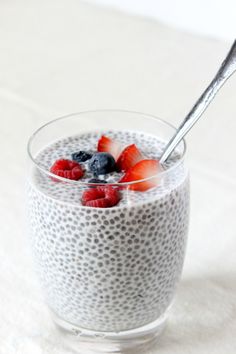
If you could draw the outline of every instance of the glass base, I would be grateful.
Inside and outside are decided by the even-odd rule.
[[[135,329],[118,332],[103,332],[90,330],[78,327],[61,319],[53,313],[52,317],[60,332],[63,333],[63,341],[66,346],[75,353],[91,354],[104,353],[126,353],[133,354],[144,353],[144,349],[150,348],[156,341],[163,330],[164,330],[169,311],[166,311],[163,315],[153,322]]]

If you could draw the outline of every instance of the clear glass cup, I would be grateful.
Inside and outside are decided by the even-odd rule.
[[[151,155],[159,154],[176,129],[164,121],[149,115],[135,112],[114,110],[103,110],[78,113],[59,118],[43,126],[32,135],[28,144],[29,167],[28,174],[28,216],[31,240],[36,269],[40,279],[47,304],[52,314],[53,319],[65,336],[79,348],[84,343],[89,347],[95,346],[97,352],[119,352],[125,349],[145,345],[158,337],[164,327],[183,266],[188,228],[189,212],[189,184],[188,171],[184,163],[185,141],[180,142],[169,167],[146,180],[123,183],[112,183],[113,188],[118,189],[122,196],[122,202],[115,207],[107,208],[94,208],[81,205],[82,192],[92,186],[86,182],[69,180],[49,173],[49,167],[57,158],[68,157],[68,151],[74,149],[75,139],[79,149],[82,137],[100,136],[104,133],[116,137],[117,132],[124,145],[135,144],[144,144]],[[148,181],[158,185],[144,192],[135,191],[136,186]]]

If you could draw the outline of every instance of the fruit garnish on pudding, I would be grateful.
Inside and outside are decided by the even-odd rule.
[[[117,160],[123,148],[121,143],[104,135],[103,134],[99,140],[98,139],[97,150],[99,152],[107,152],[111,154],[114,158],[116,160]]]
[[[141,151],[136,144],[131,144],[126,146],[117,140],[104,135],[98,139],[97,146],[97,151],[94,151],[92,146],[88,146],[88,150],[84,149],[78,150],[76,152],[70,151],[71,160],[63,159],[56,160],[49,170],[58,176],[73,180],[77,180],[82,179],[82,181],[89,184],[88,189],[84,191],[81,197],[81,204],[85,206],[103,208],[112,207],[118,204],[121,199],[125,189],[131,190],[137,192],[144,192],[158,185],[156,177],[159,171],[159,160],[147,158],[145,153]],[[116,183],[127,183],[119,186],[120,192],[117,189]],[[140,180],[146,180],[141,182],[135,182]],[[56,182],[58,180],[52,179]]]
[[[123,171],[127,171],[138,162],[144,159],[144,157],[135,144],[134,144],[127,146],[121,153],[117,161],[117,166],[118,170]]]
[[[157,186],[157,180],[156,176],[159,170],[159,164],[157,160],[145,159],[147,160],[142,160],[140,161],[128,170],[125,175],[121,178],[119,182],[121,183],[138,181],[139,180],[150,178],[146,181],[136,183],[132,184],[129,185],[129,189],[137,191],[145,191],[156,186]]]
[[[50,172],[58,176],[69,179],[74,180],[79,180],[84,174],[83,170],[80,164],[74,161],[65,159],[60,159],[56,161],[55,162],[52,166],[51,165]]]
[[[77,151],[79,152],[74,152],[71,156],[72,160],[78,162],[78,163],[87,161],[87,160],[91,159],[91,158],[93,154],[89,152],[83,151]]]
[[[105,208],[114,206],[119,202],[120,198],[119,192],[114,188],[111,186],[100,186],[95,188],[84,191],[83,195],[82,196],[82,204],[86,206],[102,208]]]
[[[116,163],[114,158],[110,153],[102,152],[98,152],[93,155],[89,162],[89,167],[90,171],[94,173],[95,176],[102,175],[112,172],[116,169],[115,168]]]

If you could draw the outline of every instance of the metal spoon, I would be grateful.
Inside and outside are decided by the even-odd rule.
[[[214,78],[210,84],[200,97],[183,121],[178,129],[166,146],[164,151],[160,159],[160,163],[162,164],[165,162],[181,140],[189,131],[198,120],[206,109],[215,96],[216,94],[228,79],[236,70],[236,40],[235,40],[229,52]]]

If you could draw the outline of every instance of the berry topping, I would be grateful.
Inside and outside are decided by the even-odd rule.
[[[102,135],[98,142],[97,149],[98,152],[106,152],[111,154],[114,158],[116,161],[119,156],[122,150],[122,145],[117,141],[113,140],[109,137]]]
[[[121,183],[134,181],[148,178],[157,175],[157,174],[159,170],[159,162],[156,160],[147,159],[145,160],[139,161],[138,163],[129,169],[119,182]],[[157,186],[157,178],[155,177],[147,181],[131,184],[128,187],[129,189],[139,191],[145,191],[156,186]]]
[[[117,161],[117,166],[118,170],[123,171],[127,171],[138,162],[144,159],[143,155],[141,153],[135,144],[134,144],[127,146],[122,152]]]
[[[105,180],[101,180],[97,178],[93,178],[88,181],[90,183],[95,183],[100,184],[98,183],[103,184],[108,182]]]
[[[95,188],[91,188],[85,191],[84,192],[82,196],[82,205],[86,206],[102,208],[105,208],[114,206],[119,202],[120,198],[119,192],[114,188],[111,186],[100,186]]]
[[[106,174],[115,170],[115,161],[112,155],[108,153],[102,152],[98,153],[95,153],[89,162],[89,168],[96,176],[99,175]]]
[[[79,151],[74,153],[70,156],[72,156],[72,160],[76,161],[77,162],[84,162],[88,160],[92,157],[92,154],[88,152],[84,151]]]
[[[84,173],[79,163],[78,163],[74,161],[64,159],[60,159],[55,162],[50,169],[50,172],[58,176],[73,180],[78,180],[82,177]]]

